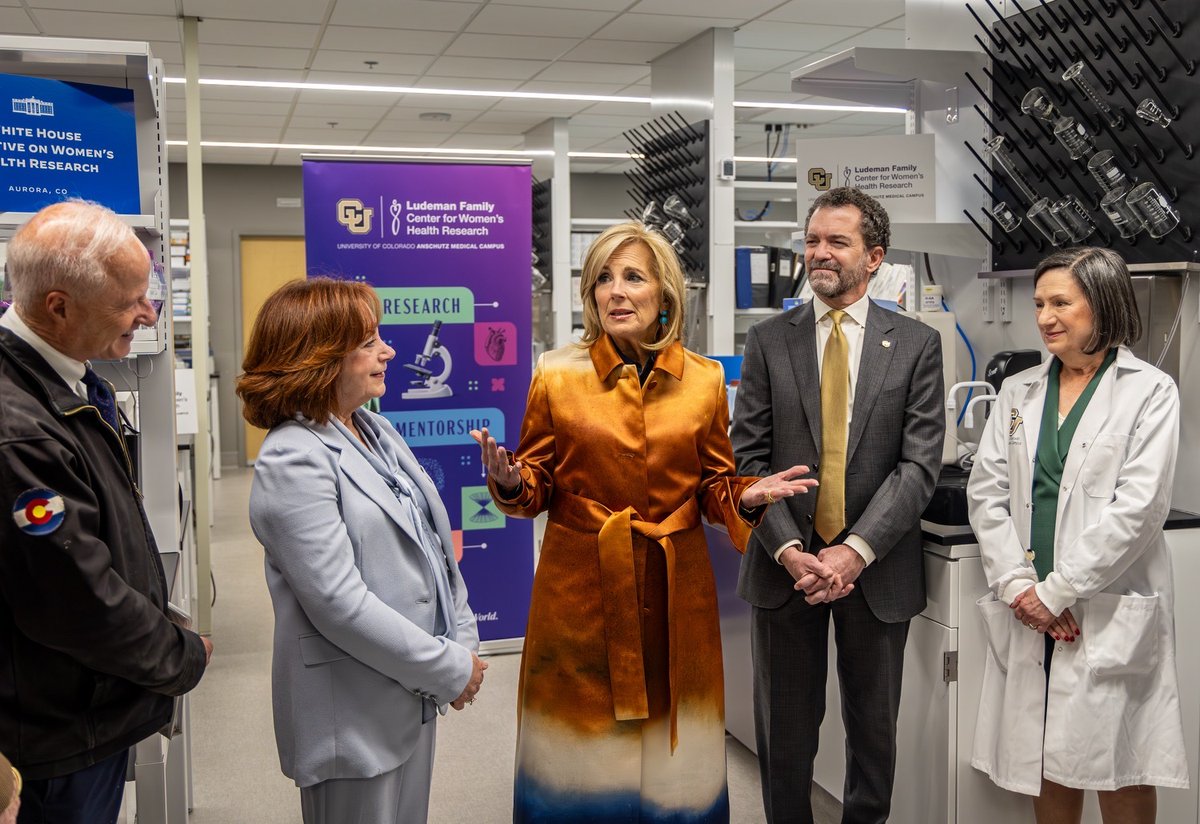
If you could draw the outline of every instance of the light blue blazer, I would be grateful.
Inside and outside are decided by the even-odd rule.
[[[479,647],[476,623],[454,555],[449,520],[435,486],[394,428],[383,417],[372,415],[385,434],[398,442],[402,467],[425,493],[443,547],[453,601],[450,611],[456,622],[456,641],[434,635],[438,612],[435,582],[416,527],[380,475],[333,424],[320,425],[300,419],[279,424],[268,433],[258,456],[250,499],[250,526],[266,550],[265,572],[275,614],[272,680],[275,730],[282,771],[302,788],[330,779],[374,777],[402,765],[412,753],[423,721],[435,704],[442,708],[461,694],[472,673],[471,651]]]

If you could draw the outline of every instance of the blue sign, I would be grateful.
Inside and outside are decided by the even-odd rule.
[[[0,211],[31,212],[73,196],[98,202],[122,214],[141,214],[133,90],[23,76],[0,74]]]

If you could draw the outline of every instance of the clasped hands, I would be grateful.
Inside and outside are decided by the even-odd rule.
[[[481,687],[484,677],[484,671],[489,667],[488,663],[480,659],[476,653],[471,652],[473,669],[471,676],[461,694],[449,704],[456,710],[461,711],[469,704],[473,704],[477,693]]]
[[[1064,610],[1060,616],[1055,616],[1039,598],[1035,587],[1031,585],[1017,596],[1010,606],[1014,612],[1014,617],[1026,627],[1037,632],[1049,634],[1054,640],[1072,643],[1082,633],[1069,608]]]
[[[788,546],[780,555],[779,560],[795,580],[794,589],[805,592],[805,601],[810,604],[828,603],[843,597],[853,590],[858,577],[865,565],[865,561],[857,551],[844,543],[823,548],[818,554],[803,552],[799,546]]]

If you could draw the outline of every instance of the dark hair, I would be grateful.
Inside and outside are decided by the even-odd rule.
[[[373,288],[364,283],[320,277],[287,282],[266,299],[253,326],[236,391],[244,403],[243,416],[251,424],[267,430],[299,413],[322,424],[336,411],[337,385],[344,358],[368,338],[380,322],[383,307]]]
[[[1123,258],[1111,250],[1095,247],[1078,247],[1053,253],[1038,264],[1034,276],[1035,285],[1042,275],[1051,270],[1066,269],[1079,285],[1093,313],[1094,319],[1093,334],[1084,350],[1085,354],[1094,354],[1119,345],[1133,345],[1141,336],[1142,330],[1140,317],[1129,271]]]
[[[890,243],[890,220],[884,207],[874,198],[853,187],[838,187],[822,193],[816,197],[809,209],[805,221],[805,231],[814,212],[819,208],[833,208],[847,206],[854,206],[860,210],[861,215],[859,228],[868,251],[877,246],[881,246],[886,253]]]

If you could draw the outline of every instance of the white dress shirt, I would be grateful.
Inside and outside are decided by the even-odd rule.
[[[0,328],[6,328],[36,351],[51,367],[67,386],[84,400],[88,398],[87,389],[82,380],[86,370],[86,364],[73,359],[57,350],[33,330],[20,316],[16,305],[12,305],[0,318]]]
[[[841,327],[848,346],[848,368],[851,377],[849,395],[848,423],[852,420],[858,371],[864,346],[865,325],[869,311],[869,297],[865,295],[846,308]],[[822,376],[825,347],[832,331],[832,320],[829,316],[831,307],[814,294],[812,301],[814,310],[818,374]],[[856,533],[850,533],[844,542],[861,555],[868,566],[877,558],[868,542]],[[791,546],[803,547],[799,539],[785,543],[776,550],[774,556],[777,562],[784,550]]]

